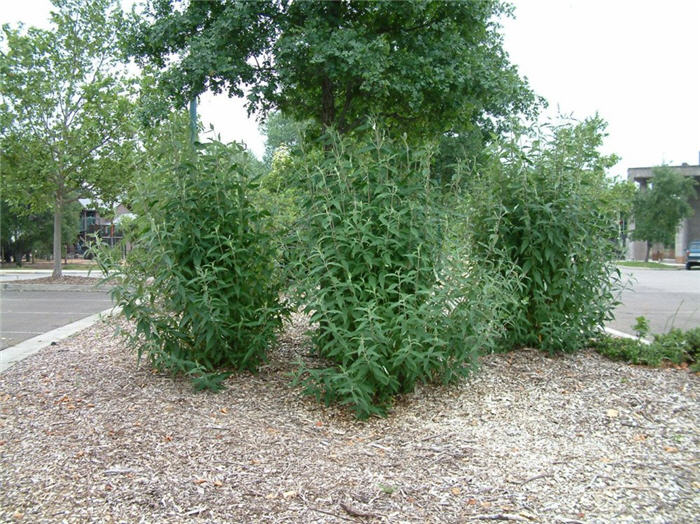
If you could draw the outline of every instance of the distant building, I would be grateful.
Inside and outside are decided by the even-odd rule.
[[[688,177],[693,177],[697,182],[695,197],[689,201],[695,213],[682,222],[677,231],[674,246],[652,245],[651,254],[661,253],[664,258],[672,258],[681,263],[685,263],[685,251],[690,241],[700,240],[700,165],[693,166],[684,164],[680,166],[669,166],[674,171]],[[653,167],[628,168],[628,180],[637,183],[641,188],[645,188],[653,177]],[[639,241],[633,241],[628,243],[628,258],[632,260],[643,260],[646,253],[646,243]]]
[[[118,204],[114,205],[107,218],[100,215],[99,209],[106,207],[100,202],[96,203],[88,199],[78,199],[82,207],[81,211],[78,237],[75,249],[79,253],[93,239],[98,236],[108,245],[113,246],[117,244],[123,237],[119,224],[126,217],[135,216],[122,204]]]

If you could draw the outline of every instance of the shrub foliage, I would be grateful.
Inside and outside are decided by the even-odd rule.
[[[116,265],[113,276],[119,283],[114,292],[115,300],[123,309],[123,314],[135,324],[135,331],[127,335],[130,342],[158,368],[193,375],[196,387],[217,388],[225,374],[215,374],[222,368],[254,370],[265,358],[267,348],[274,341],[285,310],[280,301],[280,286],[274,270],[274,249],[265,227],[268,216],[254,206],[248,196],[251,190],[249,157],[235,146],[209,144],[198,155],[191,155],[176,163],[163,161],[155,172],[143,180],[133,195],[132,205],[137,217],[129,240],[133,247],[124,265]]]
[[[306,209],[308,219],[300,231],[297,277],[299,299],[315,325],[312,338],[316,352],[328,362],[314,369],[303,367],[297,375],[308,391],[327,401],[350,405],[360,418],[384,413],[394,394],[411,391],[416,383],[437,380],[449,382],[473,369],[478,351],[489,347],[499,326],[500,301],[504,295],[499,282],[477,264],[469,265],[465,247],[450,239],[450,222],[441,192],[432,185],[429,170],[430,152],[387,140],[378,134],[358,144],[335,140],[326,152],[325,159],[308,166],[302,178],[308,182]]]
[[[550,136],[542,135],[532,140],[528,149],[508,143],[493,156],[498,159],[485,169],[473,186],[472,233],[486,258],[495,254],[503,258],[504,267],[512,267],[521,277],[509,315],[508,334],[503,343],[507,349],[517,346],[537,347],[549,351],[574,351],[583,346],[609,316],[615,304],[615,291],[620,276],[613,264],[618,207],[611,199],[610,185],[605,176],[605,169],[616,163],[614,158],[601,155],[597,150],[602,142],[604,124],[599,118],[592,118],[576,125],[567,124],[554,129]]]
[[[648,345],[638,339],[616,338],[606,334],[601,335],[594,340],[593,347],[599,353],[613,360],[620,360],[632,364],[647,365],[656,367],[665,362],[676,364],[688,364],[694,372],[700,371],[700,365],[697,360],[700,355],[700,328],[695,328],[684,332],[677,328],[673,328],[669,332],[661,334],[654,334],[652,342]]]

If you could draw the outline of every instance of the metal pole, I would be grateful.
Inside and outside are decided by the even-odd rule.
[[[190,128],[190,140],[193,145],[197,140],[197,100],[194,96],[190,101],[189,106]]]

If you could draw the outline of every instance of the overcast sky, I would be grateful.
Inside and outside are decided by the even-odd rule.
[[[562,112],[582,119],[597,112],[610,124],[604,150],[621,156],[621,162],[611,170],[611,175],[624,176],[628,167],[650,166],[662,163],[697,165],[700,161],[700,0],[515,0],[515,18],[504,23],[505,46],[512,61],[529,80],[534,90],[549,101],[551,113]],[[200,114],[206,126],[211,123],[224,141],[236,140],[245,142],[254,153],[261,157],[265,140],[259,135],[255,121],[248,120],[241,101],[205,95],[200,99]],[[0,22],[4,23],[46,26],[50,3],[46,0],[0,0]]]

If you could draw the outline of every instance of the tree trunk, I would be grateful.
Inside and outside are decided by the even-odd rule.
[[[62,226],[62,210],[63,204],[61,196],[57,196],[55,201],[54,214],[53,243],[53,260],[54,264],[52,278],[60,278],[62,275]]]
[[[321,121],[324,131],[335,123],[335,102],[333,89],[333,85],[328,77],[324,76],[322,80],[322,93],[321,91],[322,99],[322,108]]]
[[[646,244],[645,260],[644,261],[646,264],[649,260],[650,253],[651,247],[651,243],[647,241]]]

